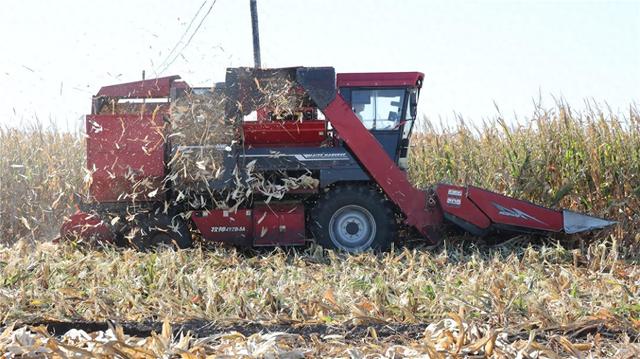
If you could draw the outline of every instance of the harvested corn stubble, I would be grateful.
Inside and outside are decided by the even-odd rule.
[[[129,345],[146,350],[195,350],[232,355],[268,355],[274,351],[300,350],[318,356],[346,356],[351,351],[389,356],[439,353],[446,357],[486,354],[501,358],[522,357],[597,357],[636,352],[640,331],[637,302],[640,291],[640,269],[604,248],[592,248],[582,264],[574,265],[574,255],[561,247],[466,248],[450,242],[436,252],[405,250],[379,255],[369,253],[347,256],[330,251],[314,250],[245,256],[232,249],[216,248],[207,252],[199,248],[179,252],[165,250],[154,253],[141,253],[129,250],[85,251],[69,244],[58,246],[43,243],[33,247],[24,243],[0,251],[0,277],[5,282],[0,289],[0,311],[7,329],[0,337],[0,350],[28,353],[39,350],[49,336],[40,329],[12,327],[10,323],[40,323],[60,320],[78,324],[77,330],[52,340],[76,350]],[[194,320],[199,324],[186,327],[194,333],[184,342],[165,325],[145,338],[128,337],[116,326],[110,331],[80,333],[83,321],[116,321],[135,329],[135,324],[159,320],[158,315],[177,326]],[[210,325],[222,327],[216,332],[205,332]],[[263,324],[263,329],[252,329],[251,324]]]
[[[354,357],[394,358],[398,357],[455,358],[460,356],[502,358],[525,357],[543,358],[616,357],[632,358],[640,354],[640,344],[618,343],[600,339],[588,341],[571,339],[559,334],[537,334],[533,331],[523,336],[515,335],[507,330],[476,322],[460,322],[450,319],[444,319],[427,326],[422,334],[417,336],[412,333],[379,334],[374,326],[359,328],[335,328],[329,333],[308,331],[303,327],[290,329],[286,331],[252,331],[248,325],[246,329],[224,331],[203,335],[189,331],[177,330],[165,321],[159,331],[148,334],[130,335],[121,325],[111,325],[108,330],[84,331],[81,326],[56,335],[50,334],[45,326],[25,326],[17,327],[13,324],[0,329],[0,350],[8,357],[26,356],[69,357],[74,356],[123,357],[141,358],[164,357],[207,358],[212,355],[226,357],[292,358],[315,357],[333,358]],[[354,330],[359,336],[353,335]]]

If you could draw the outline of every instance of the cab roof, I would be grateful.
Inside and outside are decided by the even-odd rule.
[[[381,72],[379,73],[341,73],[337,74],[337,87],[381,87],[404,86],[421,86],[424,74],[420,72]]]

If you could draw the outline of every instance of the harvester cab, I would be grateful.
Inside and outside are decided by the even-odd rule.
[[[212,89],[192,88],[172,77],[104,87],[94,98],[93,113],[87,116],[87,168],[93,175],[88,201],[62,228],[63,236],[72,235],[125,238],[138,247],[146,247],[161,243],[186,247],[192,242],[191,230],[198,232],[204,241],[250,246],[301,245],[312,238],[323,246],[354,252],[386,249],[397,238],[400,227],[410,228],[430,243],[439,242],[442,225],[447,222],[478,236],[491,232],[576,233],[606,227],[615,222],[572,212],[550,209],[474,187],[438,184],[426,189],[414,188],[404,169],[417,112],[417,100],[424,76],[418,72],[336,74],[332,67],[307,68],[294,67],[277,69],[233,68],[227,70],[225,83]],[[134,105],[116,107],[123,100]]]
[[[349,105],[363,124],[379,142],[386,152],[402,169],[406,169],[409,143],[417,113],[417,101],[424,75],[418,72],[399,72],[395,73],[345,73],[337,75],[337,86],[340,94]]]

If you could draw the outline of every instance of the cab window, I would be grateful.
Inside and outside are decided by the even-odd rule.
[[[388,130],[396,129],[401,119],[406,89],[355,89],[351,91],[351,102],[353,111],[363,123],[367,129]]]

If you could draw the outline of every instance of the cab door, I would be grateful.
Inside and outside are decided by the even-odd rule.
[[[356,115],[378,141],[389,156],[396,163],[398,163],[400,143],[402,139],[403,122],[401,119],[405,117],[406,88],[341,88],[340,92],[344,99],[351,104],[352,109]]]

